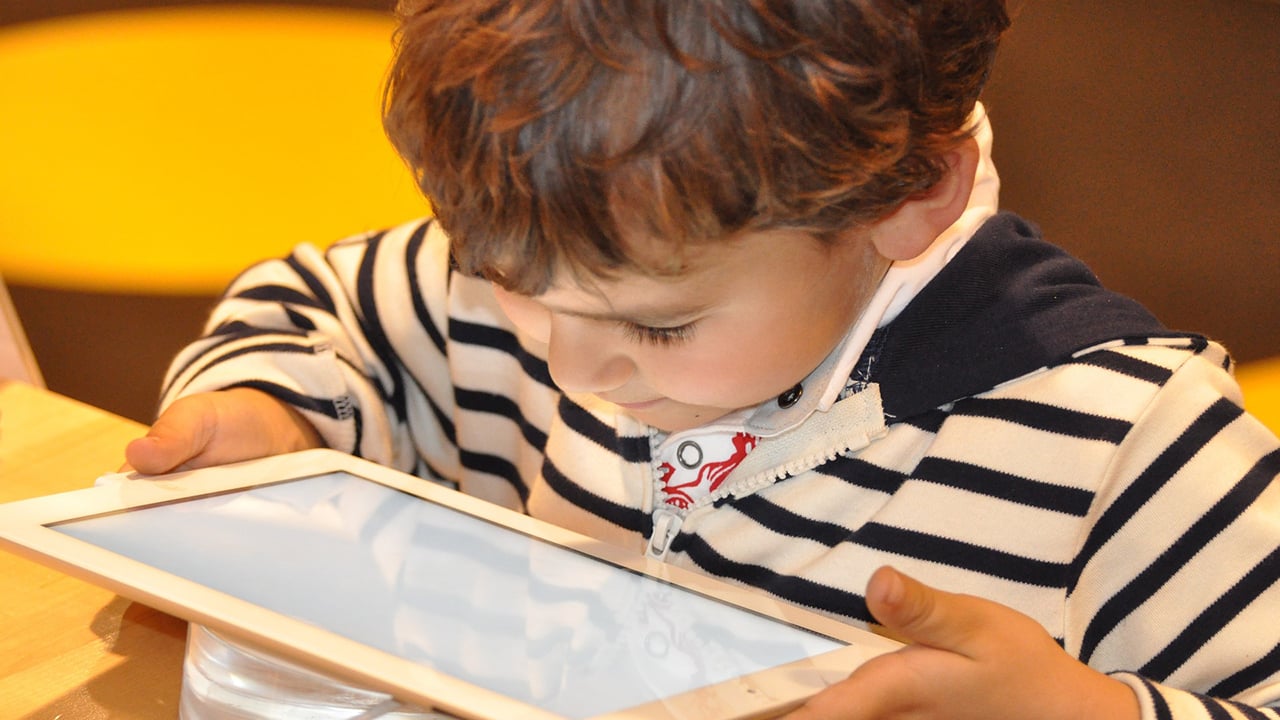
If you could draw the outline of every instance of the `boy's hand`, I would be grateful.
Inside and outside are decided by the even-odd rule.
[[[983,599],[936,590],[888,568],[880,568],[868,583],[867,601],[872,614],[889,630],[910,645],[902,650],[870,660],[844,680],[812,698],[807,704],[786,716],[786,720],[884,720],[892,718],[960,718],[978,720],[1024,718],[1042,720],[1089,718],[1093,720],[1137,720],[1141,715],[1136,697],[1127,686],[1069,657],[1035,621],[1011,609]]]
[[[230,390],[192,395],[177,400],[161,414],[144,437],[133,440],[125,449],[127,467],[145,474],[156,474],[234,462],[322,446],[323,442],[315,429],[297,410],[261,391],[245,388],[235,388]]]

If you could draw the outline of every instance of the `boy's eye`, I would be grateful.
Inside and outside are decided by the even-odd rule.
[[[694,323],[673,327],[651,327],[623,321],[621,325],[626,336],[630,340],[647,344],[666,347],[686,341],[692,336]]]

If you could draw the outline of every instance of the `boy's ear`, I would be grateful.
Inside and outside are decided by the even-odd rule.
[[[948,168],[942,179],[927,191],[908,200],[890,215],[878,222],[874,227],[872,239],[879,253],[890,260],[909,260],[923,253],[937,237],[957,220],[967,207],[974,184],[980,154],[976,140],[969,138],[943,156]]]

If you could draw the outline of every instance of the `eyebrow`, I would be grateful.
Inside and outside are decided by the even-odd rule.
[[[648,326],[677,326],[688,322],[695,316],[707,310],[705,305],[669,308],[640,306],[629,311],[615,311],[593,312],[563,308],[543,303],[545,307],[551,312],[584,319],[611,322],[624,322]]]

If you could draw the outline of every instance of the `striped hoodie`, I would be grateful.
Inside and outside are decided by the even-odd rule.
[[[876,331],[850,376],[849,393],[793,430],[761,440],[715,490],[674,511],[664,500],[655,449],[663,436],[597,399],[560,393],[537,351],[522,341],[496,305],[489,284],[452,269],[445,234],[430,219],[340,242],[324,252],[302,245],[290,257],[254,266],[236,279],[212,315],[205,336],[181,352],[168,374],[163,403],[194,392],[241,386],[262,389],[301,408],[331,446],[462,490],[586,534],[733,582],[856,624],[871,622],[862,592],[873,570],[887,563],[939,588],[989,598],[1034,618],[1072,655],[1130,685],[1139,694],[1144,718],[1280,718],[1280,442],[1245,412],[1224,348],[1201,337],[1168,331],[1136,303],[1101,288],[1092,273],[1013,214],[990,219],[893,321]]]

